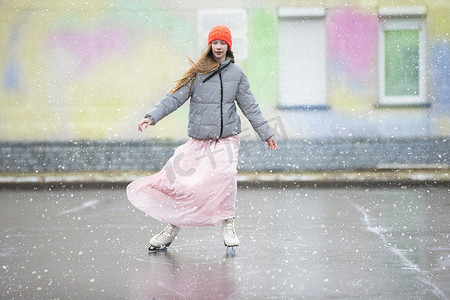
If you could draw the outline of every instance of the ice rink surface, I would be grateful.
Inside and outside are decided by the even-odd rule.
[[[241,241],[235,256],[227,256],[223,245],[220,226],[181,230],[178,237],[166,253],[147,253],[149,238],[166,227],[132,207],[126,198],[124,188],[107,189],[39,190],[0,190],[0,299],[303,299],[450,299],[450,191],[448,186],[432,187],[416,187],[292,188],[252,188],[240,187],[238,191],[236,229]]]

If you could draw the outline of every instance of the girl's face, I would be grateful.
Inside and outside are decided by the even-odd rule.
[[[212,50],[213,55],[216,61],[220,63],[224,61],[225,61],[226,57],[227,49],[228,51],[228,46],[226,42],[221,40],[215,40],[211,42]]]

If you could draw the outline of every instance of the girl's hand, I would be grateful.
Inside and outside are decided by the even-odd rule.
[[[268,149],[275,151],[277,148],[277,144],[274,138],[272,137],[271,137],[266,140],[268,147]]]
[[[142,132],[143,129],[145,129],[152,124],[152,121],[148,118],[144,118],[138,125],[138,130]]]

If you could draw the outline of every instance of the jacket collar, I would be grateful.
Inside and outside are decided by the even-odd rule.
[[[232,62],[229,58],[224,61],[224,62],[220,64],[219,68],[217,69],[213,72],[206,78],[202,81],[204,83],[210,79],[215,75],[218,73],[219,73],[224,69],[228,67],[231,63]]]
[[[231,60],[228,56],[225,61],[220,64],[220,66],[228,65]]]

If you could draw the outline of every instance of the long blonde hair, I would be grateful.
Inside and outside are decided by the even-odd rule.
[[[214,71],[219,68],[220,64],[215,60],[213,55],[212,50],[211,44],[207,44],[209,45],[205,51],[195,63],[189,58],[188,59],[191,66],[182,76],[178,81],[177,79],[175,86],[168,93],[173,93],[190,82],[191,84],[189,94],[190,94],[193,82],[197,74],[205,74],[210,73]],[[229,48],[225,56],[229,58],[234,62],[234,54]]]

